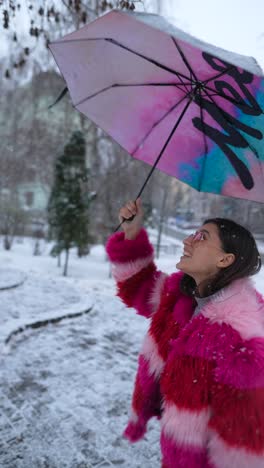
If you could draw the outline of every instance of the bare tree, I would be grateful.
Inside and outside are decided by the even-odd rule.
[[[25,231],[25,228],[28,222],[28,214],[23,210],[21,208],[18,202],[17,192],[11,196],[4,202],[2,201],[0,205],[1,207],[1,233],[3,236],[3,245],[6,250],[11,250],[13,243],[14,237],[17,235],[23,235]]]
[[[0,0],[0,12],[2,15],[2,25],[4,29],[6,40],[13,43],[15,47],[15,55],[9,61],[4,73],[7,79],[14,75],[14,71],[23,69],[30,61],[30,57],[35,55],[36,49],[39,47],[43,55],[43,47],[48,49],[49,41],[80,27],[93,20],[100,14],[114,8],[126,10],[134,10],[137,4],[142,4],[143,0],[39,0],[34,2],[30,0],[25,0],[22,4],[20,0]],[[26,20],[27,16],[28,24],[28,29],[25,33],[21,28],[16,27],[18,21],[25,24]],[[24,39],[21,41],[20,33]]]

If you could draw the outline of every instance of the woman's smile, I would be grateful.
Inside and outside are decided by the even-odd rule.
[[[183,254],[181,258],[186,257],[191,257],[192,256],[191,253],[185,250],[184,249]]]

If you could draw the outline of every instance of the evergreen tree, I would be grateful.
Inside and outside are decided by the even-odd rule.
[[[89,243],[91,240],[89,234],[89,208],[90,202],[93,197],[88,191],[88,171],[86,167],[85,156],[85,141],[83,135],[79,130],[73,133],[68,144],[64,147],[64,151],[62,155],[58,157],[55,166],[55,173],[53,189],[52,189],[48,206],[48,218],[50,230],[50,237],[55,239],[56,243],[51,253],[58,256],[64,250],[66,254],[66,258],[64,268],[64,276],[67,275],[69,252],[71,247],[77,247],[79,256],[89,253]]]

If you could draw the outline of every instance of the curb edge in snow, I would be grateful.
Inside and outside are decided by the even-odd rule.
[[[22,333],[27,330],[31,328],[31,329],[35,329],[47,326],[47,325],[57,323],[65,319],[76,318],[89,313],[93,310],[93,305],[86,309],[80,312],[76,312],[70,313],[64,315],[51,318],[44,319],[29,323],[19,327],[11,332],[5,339],[4,341],[4,345],[8,345],[13,337],[20,333]]]
[[[13,289],[23,285],[25,282],[27,278],[27,276],[23,276],[25,277],[19,282],[9,286],[6,286],[0,287],[0,291],[3,291]]]

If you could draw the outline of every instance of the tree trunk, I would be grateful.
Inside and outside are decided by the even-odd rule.
[[[9,236],[8,233],[6,236],[5,234],[4,241],[4,249],[7,250],[11,250],[12,241]]]
[[[64,269],[63,276],[67,276],[68,268],[69,253],[69,249],[66,249],[66,255]]]
[[[61,254],[59,253],[57,257],[57,266],[60,267],[61,267]]]
[[[161,15],[162,13],[162,11],[161,0],[156,0],[156,10],[158,15]]]
[[[246,200],[244,212],[244,218],[243,222],[245,225],[245,226],[249,227],[250,225],[250,218],[251,208],[251,204],[249,200]]]
[[[39,240],[38,238],[35,242],[33,254],[34,256],[38,256],[41,255],[40,248]]]

